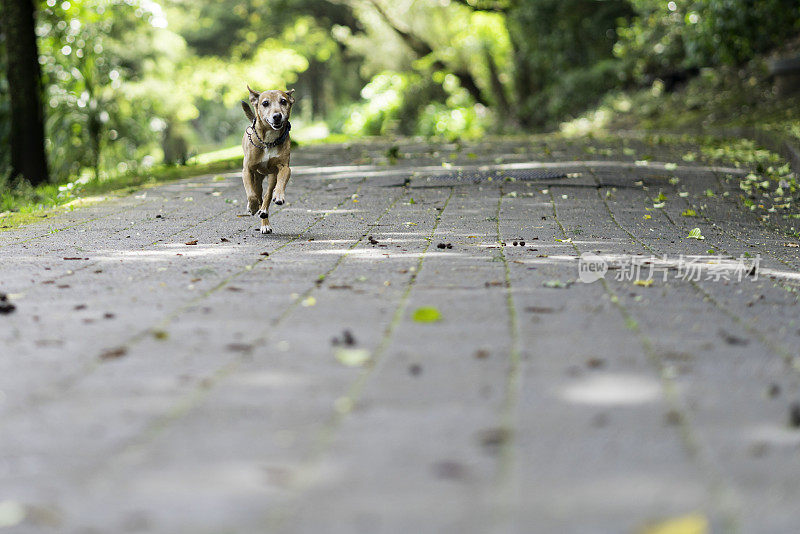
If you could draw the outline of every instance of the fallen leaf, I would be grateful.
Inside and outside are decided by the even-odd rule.
[[[412,318],[415,322],[426,323],[430,323],[440,321],[442,317],[440,312],[437,308],[433,307],[420,307],[413,312]]]
[[[555,279],[553,280],[549,280],[542,283],[543,286],[549,288],[558,288],[562,289],[567,288],[573,283],[571,282],[563,282],[559,280]]]
[[[557,311],[555,308],[542,306],[529,306],[525,308],[525,312],[536,313],[553,313]]]
[[[694,209],[688,208],[681,213],[681,216],[688,217],[696,217],[697,215],[696,211]]]
[[[736,345],[743,346],[748,344],[749,340],[742,338],[736,336],[728,333],[720,329],[718,332],[725,342],[730,345]]]
[[[790,405],[789,414],[789,423],[790,427],[795,429],[800,428],[800,402],[795,402]]]
[[[198,240],[196,239],[194,240],[188,241],[184,244],[187,245],[196,245],[198,244]]]
[[[310,307],[315,305],[316,303],[316,299],[312,296],[308,296],[308,297],[304,299],[300,304],[304,307]]]
[[[708,520],[701,514],[691,514],[684,516],[670,519],[649,525],[641,530],[641,534],[707,534],[709,530]]]
[[[491,428],[480,431],[478,435],[478,439],[482,446],[489,448],[493,448],[501,446],[509,440],[511,436],[510,431],[505,428],[499,427],[497,428]]]
[[[705,239],[704,235],[703,237],[699,228],[693,228],[689,233],[687,237],[688,238],[700,240],[704,240]]]
[[[343,345],[347,347],[351,347],[356,345],[356,340],[351,331],[347,329],[345,329],[342,334],[342,338],[334,337],[331,341],[334,346]]]
[[[788,242],[783,244],[784,247],[796,248],[800,247],[800,244],[791,242]]]
[[[127,354],[127,348],[123,347],[117,347],[115,348],[109,349],[100,354],[100,360],[104,360],[117,359]]]
[[[343,348],[338,348],[334,354],[335,358],[341,363],[347,366],[354,367],[360,367],[370,361],[371,357],[370,352],[365,349]]]
[[[638,279],[633,282],[634,284],[635,285],[645,287],[649,287],[653,284],[654,280],[652,279],[642,280],[638,280]]]
[[[253,345],[245,343],[231,343],[225,346],[226,350],[233,352],[237,352],[248,353],[253,350]]]

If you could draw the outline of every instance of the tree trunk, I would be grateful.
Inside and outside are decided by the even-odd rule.
[[[502,125],[507,125],[513,128],[517,126],[516,119],[511,113],[512,107],[507,97],[504,85],[500,79],[500,73],[496,62],[488,46],[484,46],[484,53],[486,60],[489,74],[493,100],[495,104],[495,110]]]
[[[535,82],[531,70],[524,44],[521,30],[512,23],[509,28],[509,33],[513,56],[514,70],[514,74],[513,87],[515,95],[515,105],[514,107],[516,118],[520,126],[527,128],[534,126],[535,122],[530,115],[527,104],[530,95],[536,92],[540,89]]]
[[[11,112],[11,158],[12,176],[22,175],[33,185],[45,183],[49,180],[44,144],[44,124],[41,97],[41,73],[38,58],[38,50],[35,33],[34,8],[32,0],[2,0],[3,12],[2,23],[6,38],[5,43],[7,58],[7,77],[9,89]]]

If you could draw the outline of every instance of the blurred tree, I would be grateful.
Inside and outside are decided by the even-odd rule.
[[[10,120],[11,176],[23,175],[33,185],[44,183],[49,180],[46,156],[44,150],[44,120],[41,99],[41,75],[35,30],[34,9],[32,0],[2,0],[2,26],[6,55],[6,73],[11,111]]]
[[[521,1],[508,2],[504,9],[514,54],[514,87],[520,124],[525,127],[541,127],[554,119],[558,120],[582,110],[599,99],[602,94],[619,83],[612,63],[616,29],[620,20],[627,20],[632,14],[628,0],[543,0]]]
[[[750,60],[757,54],[765,52],[800,33],[800,2],[794,0],[673,0],[666,2],[659,0],[630,0],[637,14],[630,24],[619,27],[619,39],[615,46],[615,53],[622,61],[629,81],[650,83],[656,78],[661,78],[671,87],[673,79],[685,79],[688,74],[696,73],[698,68],[727,65],[732,66],[740,65]]]

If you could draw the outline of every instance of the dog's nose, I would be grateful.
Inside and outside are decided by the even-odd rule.
[[[282,119],[282,114],[278,113],[277,113],[272,116],[273,120],[273,122],[278,123],[280,123]]]

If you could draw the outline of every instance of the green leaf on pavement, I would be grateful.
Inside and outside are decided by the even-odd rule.
[[[335,351],[334,357],[341,363],[347,366],[354,367],[360,367],[370,361],[371,357],[370,352],[365,349],[340,348]]]
[[[426,323],[430,323],[439,321],[442,319],[442,315],[438,309],[434,307],[420,307],[413,312],[412,318],[415,322]]]
[[[700,240],[704,240],[705,239],[704,235],[703,237],[699,228],[693,228],[689,233],[687,237],[688,238]]]
[[[571,284],[571,282],[564,282],[557,279],[549,280],[543,282],[542,286],[549,288],[556,288],[563,289],[568,288]]]

